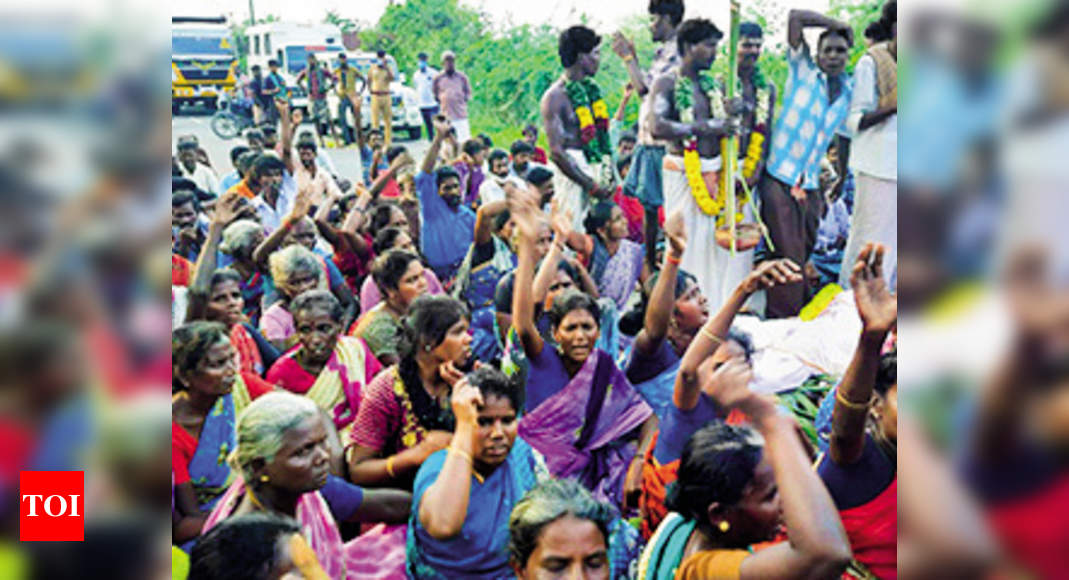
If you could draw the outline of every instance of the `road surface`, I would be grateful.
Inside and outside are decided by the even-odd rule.
[[[195,112],[191,112],[187,109],[178,115],[172,117],[172,142],[176,142],[179,136],[191,134],[195,135],[207,153],[217,174],[220,178],[232,170],[229,154],[231,148],[240,144],[244,144],[244,140],[237,138],[227,141],[218,138],[210,128],[210,114]],[[345,149],[327,149],[326,151],[339,175],[354,182],[359,181],[362,175],[362,166],[358,148],[353,146]],[[421,161],[430,143],[424,139],[413,141],[403,141],[395,139],[395,144],[406,146],[417,163]],[[304,123],[302,129],[314,130],[312,124]]]

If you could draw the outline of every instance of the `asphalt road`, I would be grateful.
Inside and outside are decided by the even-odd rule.
[[[172,142],[176,142],[179,136],[190,134],[195,135],[207,153],[218,176],[221,177],[232,170],[229,157],[230,148],[245,142],[237,138],[225,141],[216,136],[210,126],[211,115],[206,112],[199,112],[187,109],[178,115],[172,117]],[[362,176],[362,167],[359,151],[355,145],[344,149],[327,149],[327,153],[340,176],[355,182]],[[430,143],[424,139],[413,141],[398,140],[395,135],[395,143],[406,146],[414,159],[420,162]],[[310,123],[303,123],[302,128],[314,130]]]

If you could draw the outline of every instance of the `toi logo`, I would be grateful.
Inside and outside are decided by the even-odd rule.
[[[20,499],[20,541],[84,541],[84,473],[80,471],[22,471],[20,475],[19,495]]]

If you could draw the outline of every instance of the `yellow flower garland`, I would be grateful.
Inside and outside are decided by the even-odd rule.
[[[580,129],[582,129],[593,125],[593,116],[589,108],[585,107],[578,107],[575,111],[580,124]]]
[[[607,119],[609,115],[608,114],[608,108],[606,102],[602,99],[600,99],[592,104],[593,114],[595,117]]]
[[[695,144],[693,140],[684,150],[684,171],[693,197],[700,210],[706,215],[713,216],[719,215],[723,209],[724,204],[722,200],[713,197],[709,192],[701,171],[701,161]]]

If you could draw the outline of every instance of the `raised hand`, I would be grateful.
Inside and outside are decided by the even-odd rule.
[[[537,239],[543,218],[542,212],[539,203],[541,198],[540,193],[535,187],[526,184],[522,187],[506,182],[505,187],[510,211],[516,226],[523,237],[532,242]]]
[[[633,42],[622,34],[622,33],[618,31],[613,34],[612,41],[612,49],[615,54],[625,60],[628,56],[633,56],[635,52],[635,48]]]
[[[732,409],[738,406],[754,395],[748,386],[753,377],[753,372],[749,364],[741,357],[734,357],[724,362],[710,374],[708,380],[704,381],[701,387],[703,392],[710,396],[722,409]]]
[[[448,136],[449,130],[453,127],[448,120],[443,116],[439,116],[434,119],[433,124],[436,136],[442,136],[443,139]]]
[[[573,231],[572,225],[573,221],[573,212],[569,209],[562,209],[558,199],[554,198],[551,202],[551,227],[553,231],[562,241],[567,240],[569,236]]]
[[[755,268],[740,285],[743,290],[748,293],[756,292],[757,290],[771,288],[778,285],[783,285],[801,282],[803,280],[802,269],[795,263],[789,259],[779,259],[760,263]]]
[[[850,279],[858,312],[863,324],[863,329],[867,332],[886,334],[897,323],[897,298],[890,291],[884,278],[882,265],[886,247],[879,244],[867,243],[860,252],[852,270]]]
[[[467,424],[474,426],[478,424],[478,408],[484,404],[483,399],[479,390],[470,384],[467,378],[463,377],[454,385],[451,400],[452,409],[458,425]]]
[[[683,213],[681,208],[671,213],[665,222],[665,235],[668,241],[671,252],[677,259],[681,258],[687,247],[687,238]]]
[[[238,194],[225,194],[217,201],[212,218],[212,223],[225,227],[237,219],[242,209],[244,209],[243,198]]]
[[[290,217],[291,221],[295,222],[308,215],[312,206],[311,191],[308,189],[303,189],[298,192],[292,209],[290,213]]]

